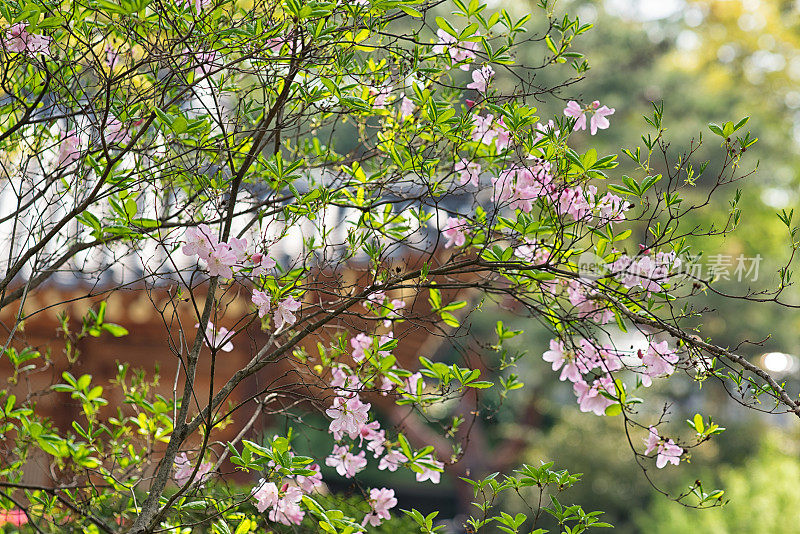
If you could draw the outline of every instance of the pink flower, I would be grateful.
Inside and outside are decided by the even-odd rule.
[[[286,324],[292,325],[296,323],[296,318],[292,312],[298,311],[301,307],[301,303],[293,298],[294,297],[290,296],[279,303],[275,311],[274,316],[275,326],[276,330],[279,330]]]
[[[181,250],[185,255],[190,256],[197,255],[201,258],[207,260],[210,254],[219,243],[209,226],[205,224],[201,224],[196,228],[188,228],[185,235],[186,239],[186,243]]]
[[[410,99],[408,97],[404,96],[401,102],[400,109],[400,114],[402,119],[412,116],[415,107],[414,102]]]
[[[266,269],[270,269],[275,267],[276,263],[273,259],[267,256],[260,253],[254,253],[250,259],[253,264],[252,275],[255,277],[260,276]]]
[[[388,470],[392,472],[396,471],[401,464],[408,461],[407,457],[400,451],[393,449],[388,451],[380,461],[378,466],[379,470]]]
[[[476,58],[475,51],[477,48],[477,42],[467,42],[459,43],[457,38],[451,35],[442,29],[438,29],[437,34],[439,41],[432,49],[434,54],[441,54],[447,49],[453,63],[464,63],[459,67],[465,71],[470,68],[465,62]]]
[[[81,141],[75,131],[70,131],[62,135],[59,147],[58,160],[58,165],[69,165],[81,157]]]
[[[476,114],[472,114],[472,121],[474,125],[474,129],[472,137],[473,141],[489,144],[493,140],[496,135],[496,131],[491,128],[495,117],[491,114],[487,114],[486,118]]]
[[[439,39],[437,44],[433,46],[432,51],[435,54],[441,54],[453,44],[457,43],[457,38],[451,35],[443,29],[437,29],[437,35]]]
[[[106,124],[105,138],[107,143],[112,144],[126,144],[130,142],[131,136],[129,131],[118,118],[111,118]]]
[[[542,125],[541,123],[537,123],[535,127],[536,133],[534,140],[534,144],[552,132],[554,132],[557,137],[561,131],[555,129],[555,124],[552,119],[548,121],[547,125]]]
[[[504,123],[504,119],[500,117],[493,129],[495,140],[495,145],[498,151],[503,151],[509,146],[511,138],[511,132]]]
[[[586,130],[586,117],[585,112],[576,101],[570,100],[563,111],[564,115],[571,117],[576,119],[574,130]]]
[[[384,488],[378,489],[374,488],[370,490],[369,503],[371,507],[372,511],[365,516],[362,522],[362,526],[368,523],[373,526],[379,526],[383,520],[387,520],[392,519],[389,510],[398,504],[393,490]]]
[[[13,509],[15,510],[0,511],[0,526],[7,524],[10,524],[18,527],[24,525],[28,523],[28,517],[24,511],[20,509]]]
[[[217,333],[213,324],[210,320],[206,328],[206,334],[204,340],[205,344],[214,350],[221,350],[225,352],[229,352],[233,350],[234,347],[232,341],[233,333],[224,327],[221,327]],[[199,328],[199,323],[195,324],[195,328]]]
[[[432,455],[428,455],[419,461],[424,462],[419,464],[423,471],[415,473],[417,482],[424,482],[425,480],[429,480],[435,484],[439,483],[444,464],[434,459]]]
[[[107,44],[105,50],[105,63],[108,68],[112,70],[116,68],[120,64],[121,60],[121,55],[118,50],[113,47],[109,44]]]
[[[27,32],[27,22],[19,22],[9,27],[5,36],[5,47],[9,52],[39,54],[50,56],[49,47],[53,38],[43,35],[31,34]]]
[[[261,513],[276,505],[279,499],[279,491],[276,485],[272,482],[265,482],[265,480],[261,479],[257,488],[253,491],[252,496],[257,502],[256,508]]]
[[[326,466],[334,467],[339,475],[347,478],[351,478],[366,467],[367,463],[363,450],[357,455],[353,455],[346,446],[334,445],[333,451],[326,459]]]
[[[264,292],[254,289],[252,294],[251,301],[257,306],[259,318],[263,317],[265,315],[270,312],[270,305],[271,299],[270,295],[266,292]]]
[[[580,360],[578,355],[565,349],[563,342],[554,339],[550,341],[550,349],[543,354],[543,359],[548,362],[552,363],[552,367],[553,371],[563,368],[559,378],[561,381],[568,380],[574,383],[582,380],[582,374],[588,372],[588,368],[584,362]]]
[[[342,368],[336,368],[332,370],[332,379],[330,383],[331,386],[337,389],[337,395],[349,398],[356,394],[356,392],[362,389],[363,385],[357,375],[349,374]],[[350,370],[346,365],[344,369]]]
[[[601,107],[599,101],[595,101],[591,104],[591,108],[594,112],[590,121],[590,129],[591,135],[595,135],[598,129],[607,129],[610,125],[609,121],[606,117],[614,114],[615,110],[614,108],[609,108],[605,105]]]
[[[236,256],[236,262],[243,263],[247,257],[247,244],[248,242],[246,238],[241,238],[241,239],[233,237],[229,240],[228,244],[231,250]]]
[[[336,396],[330,409],[326,409],[326,413],[332,420],[329,427],[329,430],[337,441],[341,439],[345,432],[353,440],[360,434],[361,428],[367,422],[369,415],[370,403],[363,403],[357,395],[349,397]]]
[[[369,89],[369,94],[375,97],[373,104],[374,109],[384,109],[386,106],[389,97],[393,89],[392,85],[387,84],[381,87],[373,87]]]
[[[394,317],[398,317],[401,315],[397,312],[406,307],[406,302],[401,299],[392,299],[390,303],[392,310],[389,314],[389,316]]]
[[[280,523],[286,525],[298,525],[302,522],[305,512],[300,508],[299,504],[302,499],[303,494],[299,487],[288,487],[285,491],[285,495],[277,501],[268,516],[271,521]]]
[[[471,75],[473,81],[466,86],[467,89],[474,89],[481,93],[485,93],[489,82],[494,77],[495,73],[491,66],[486,65],[478,69],[473,70]]]
[[[625,212],[632,208],[631,204],[620,197],[611,193],[606,193],[599,201],[597,205],[600,214],[599,217],[603,224],[625,220]]]
[[[669,463],[675,465],[679,465],[680,457],[683,453],[683,449],[675,444],[673,440],[660,437],[655,427],[651,426],[649,430],[648,438],[644,440],[647,446],[644,454],[648,454],[657,448],[657,455],[656,466],[660,469],[664,467]]]
[[[363,333],[359,333],[356,337],[351,338],[350,343],[353,348],[352,356],[355,361],[359,362],[363,360],[365,356],[365,350],[371,348],[373,342],[372,338]]]
[[[466,240],[467,224],[467,220],[463,218],[448,217],[446,226],[442,233],[446,239],[445,248],[449,248],[453,246],[461,246],[465,244]]]
[[[410,394],[416,396],[419,392],[424,391],[426,385],[422,377],[421,373],[417,372],[406,378],[406,391]]]
[[[676,352],[669,349],[667,340],[657,343],[650,343],[647,352],[642,357],[642,364],[645,368],[642,372],[642,385],[649,387],[652,383],[652,378],[654,378],[671,375],[674,371],[674,364],[678,362],[679,358]]]
[[[613,396],[616,391],[613,380],[610,375],[606,375],[597,379],[590,385],[581,379],[575,382],[573,387],[578,400],[581,412],[592,412],[599,416],[605,415],[606,408],[615,402],[601,394],[603,391]]]
[[[200,13],[202,9],[207,6],[212,4],[213,0],[178,0],[179,3],[186,6],[191,6],[193,3],[197,13]]]
[[[315,472],[315,475],[296,475],[295,479],[301,490],[305,493],[311,493],[318,487],[322,485],[322,475],[320,471],[320,466],[317,464],[312,464],[306,468]]]
[[[586,112],[592,112],[592,117],[590,123],[590,129],[591,135],[595,135],[598,129],[604,129],[608,128],[610,123],[606,117],[613,114],[615,110],[606,106],[601,107],[599,101],[592,102],[586,109],[582,108],[576,101],[569,101],[564,111],[565,115],[576,119],[574,130],[586,130]]]
[[[481,165],[475,162],[471,162],[463,158],[455,164],[454,171],[459,173],[460,184],[463,185],[470,184],[474,186],[479,186],[479,176],[481,172]]]
[[[188,483],[194,470],[194,466],[185,453],[180,453],[175,459],[175,463],[176,471],[174,477],[176,482],[180,487]],[[205,462],[199,466],[193,480],[200,480],[200,487],[211,476],[208,474],[213,466],[213,464],[209,462]]]
[[[210,276],[220,276],[224,278],[229,279],[233,277],[232,266],[236,265],[236,254],[227,243],[223,242],[217,245],[207,258],[207,268]]]

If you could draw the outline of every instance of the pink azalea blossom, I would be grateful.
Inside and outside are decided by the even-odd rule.
[[[236,264],[236,254],[227,243],[223,242],[217,245],[209,255],[207,260],[207,268],[210,276],[220,276],[224,278],[229,279],[233,277],[232,267]]]
[[[467,89],[474,89],[481,93],[486,93],[487,86],[492,78],[494,77],[495,73],[491,66],[486,65],[478,69],[473,70],[471,75],[473,81],[466,86]]]
[[[6,524],[10,524],[19,527],[28,523],[28,517],[24,511],[20,509],[15,509],[11,510],[5,511],[0,511],[0,527]]]
[[[337,395],[348,398],[354,395],[364,387],[358,376],[353,374],[350,374],[343,369],[351,370],[346,366],[343,368],[336,368],[332,370],[332,379],[330,383],[331,387],[337,388]]]
[[[495,145],[498,151],[502,151],[509,147],[511,137],[511,131],[507,127],[502,117],[500,117],[493,128],[495,141]]]
[[[369,415],[370,403],[363,403],[357,395],[349,397],[337,396],[334,400],[332,406],[326,410],[326,414],[332,419],[329,430],[337,441],[340,440],[345,433],[353,440],[360,434],[361,428],[367,422]]]
[[[655,427],[651,426],[649,432],[647,439],[644,440],[647,447],[644,454],[648,454],[654,450],[657,450],[656,466],[660,469],[664,467],[669,463],[675,465],[679,465],[680,457],[683,453],[683,449],[675,444],[674,440],[660,437]]]
[[[455,172],[459,173],[459,180],[461,185],[471,184],[476,187],[479,186],[479,178],[481,171],[481,164],[476,162],[472,162],[462,158],[460,161],[456,162],[454,169]]]
[[[6,31],[5,40],[5,47],[9,52],[39,54],[50,56],[50,52],[49,47],[53,39],[48,36],[28,33],[27,28],[28,22],[20,22],[10,26]]]
[[[257,502],[256,507],[259,512],[262,513],[268,509],[276,505],[279,499],[279,491],[277,486],[272,482],[267,482],[263,479],[261,479],[256,489],[253,491],[252,496]]]
[[[305,514],[299,505],[302,499],[303,494],[300,488],[296,487],[288,487],[283,495],[275,504],[268,516],[271,521],[280,523],[286,525],[300,525]]]
[[[422,377],[421,373],[417,372],[406,378],[406,391],[410,394],[416,396],[418,393],[418,391],[424,391],[426,385]]]
[[[570,100],[563,111],[566,116],[577,119],[576,120],[574,128],[575,131],[582,130],[586,130],[586,116],[585,112],[577,102]]]
[[[233,237],[227,242],[232,252],[233,251],[236,256],[236,261],[239,263],[243,263],[247,258],[247,246],[248,242],[246,238],[237,238]]]
[[[476,58],[475,50],[477,49],[477,42],[465,42],[459,43],[458,39],[442,29],[438,29],[437,34],[439,40],[437,44],[433,46],[432,51],[435,54],[441,54],[447,49],[453,63],[463,63],[458,67],[466,71],[469,67],[466,62]]]
[[[106,66],[111,70],[115,69],[121,62],[122,55],[119,52],[119,51],[109,44],[107,44],[105,50],[105,56],[104,61]]]
[[[646,353],[642,355],[642,364],[644,368],[641,377],[643,386],[648,387],[652,384],[652,378],[667,376],[671,375],[674,371],[674,364],[678,362],[679,357],[676,352],[669,349],[667,340],[657,343],[651,342]]]
[[[208,225],[202,224],[195,228],[190,227],[185,231],[186,242],[181,251],[188,256],[198,255],[202,259],[208,260],[209,256],[218,244],[218,240]]]
[[[618,222],[625,220],[625,212],[629,210],[632,206],[629,202],[616,195],[607,192],[597,203],[597,207],[599,211],[599,217],[602,224]]]
[[[408,117],[412,116],[415,106],[414,102],[406,96],[404,96],[401,102],[400,109],[400,115],[402,119],[406,119]]]
[[[175,459],[175,465],[176,471],[174,477],[176,482],[179,486],[183,486],[189,481],[193,471],[194,471],[194,466],[185,453],[180,453]],[[208,462],[200,464],[193,479],[195,481],[200,481],[200,487],[210,477],[209,473],[214,464]]]
[[[606,106],[600,106],[599,100],[591,103],[586,109],[582,108],[576,101],[569,101],[564,111],[565,115],[576,119],[574,130],[586,130],[586,113],[591,111],[592,115],[590,122],[590,131],[591,135],[595,135],[599,129],[604,129],[608,128],[610,123],[606,117],[613,114],[615,110]]]
[[[260,319],[270,311],[270,306],[271,298],[269,293],[261,291],[254,289],[252,294],[251,301],[257,306],[258,310],[258,315]]]
[[[322,485],[322,476],[319,464],[311,464],[305,468],[312,471],[316,471],[314,475],[296,475],[295,480],[300,488],[305,493],[311,493]]]
[[[474,129],[472,137],[473,141],[479,142],[487,144],[491,143],[497,134],[495,130],[491,128],[494,121],[494,116],[491,114],[487,114],[487,116],[483,117],[477,114],[473,114],[471,118],[474,126]]]
[[[396,471],[400,465],[408,461],[408,459],[400,450],[392,449],[387,452],[381,459],[378,466],[379,470],[388,470],[392,472]]]
[[[368,523],[373,526],[379,526],[383,520],[389,520],[391,517],[389,510],[398,504],[395,495],[394,490],[384,488],[378,489],[374,488],[370,490],[369,503],[372,511],[366,515],[362,522],[362,526]]]
[[[128,144],[131,140],[131,136],[129,131],[118,118],[112,118],[106,123],[105,138],[106,142],[110,144]]]
[[[339,475],[347,478],[351,478],[366,467],[367,461],[363,451],[356,455],[352,454],[346,446],[334,445],[333,451],[326,459],[326,466],[334,467]]]
[[[290,296],[279,303],[274,313],[275,329],[279,330],[286,324],[291,325],[295,324],[297,319],[292,312],[298,311],[301,307],[301,303]]]
[[[211,320],[209,321],[206,328],[206,333],[204,343],[212,349],[228,352],[232,351],[234,347],[232,341],[233,333],[223,326],[217,332]],[[199,328],[199,323],[195,323],[195,328]]]
[[[586,365],[574,352],[566,350],[562,341],[552,339],[550,342],[550,349],[543,354],[543,359],[548,362],[552,363],[552,370],[563,369],[559,378],[561,381],[568,380],[574,383],[582,380],[582,375],[589,371]]]
[[[422,468],[422,472],[415,472],[417,482],[422,482],[429,480],[435,484],[439,483],[444,464],[434,459],[432,455],[428,455],[420,460],[420,462],[425,462],[418,465]]]
[[[452,45],[457,42],[457,38],[449,33],[442,29],[437,29],[437,36],[439,40],[437,44],[433,46],[432,51],[435,54],[441,54]]]
[[[381,382],[378,388],[381,392],[381,394],[385,396],[395,388],[396,384],[387,376],[384,376],[381,378]]]
[[[534,144],[548,135],[552,132],[557,136],[560,134],[560,131],[555,129],[555,124],[552,119],[548,121],[547,125],[543,125],[540,123],[535,124],[536,135],[534,139]]]
[[[603,395],[602,391],[614,396],[616,391],[614,384],[613,379],[610,375],[605,375],[593,381],[591,385],[581,379],[575,382],[573,386],[575,394],[578,398],[579,405],[581,412],[592,412],[599,416],[605,415],[606,408],[615,402]]]
[[[266,270],[275,267],[276,263],[273,259],[267,256],[260,253],[254,253],[250,258],[253,265],[252,274],[255,277],[259,276]]]
[[[81,140],[75,131],[70,131],[62,135],[59,147],[58,158],[58,166],[69,165],[78,160],[81,156]]]
[[[365,356],[365,350],[370,349],[373,342],[372,338],[363,333],[359,333],[356,337],[351,338],[350,343],[353,348],[352,355],[354,361],[359,362],[363,360]]]
[[[393,317],[399,317],[400,315],[398,312],[406,307],[406,302],[401,299],[393,299],[389,302],[392,309],[388,316]]]
[[[373,87],[369,89],[369,94],[375,97],[373,105],[374,109],[384,109],[387,103],[393,89],[392,85],[387,84],[380,87]]]
[[[461,246],[465,244],[466,240],[466,236],[467,220],[463,218],[448,217],[445,228],[442,233],[446,239],[445,248],[449,248],[453,246]]]
[[[591,104],[591,108],[594,112],[590,121],[590,129],[591,135],[595,135],[598,129],[607,129],[610,125],[609,121],[606,117],[614,114],[615,110],[614,108],[609,108],[605,105],[601,107],[599,101],[595,101]]]
[[[367,450],[373,453],[374,458],[379,458],[383,453],[385,449],[386,438],[384,429],[380,429],[371,433],[372,434],[368,437]],[[362,429],[362,436],[363,434],[363,427]]]

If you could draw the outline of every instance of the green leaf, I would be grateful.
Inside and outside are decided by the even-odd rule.
[[[114,323],[103,323],[102,328],[113,336],[116,337],[121,337],[125,336],[129,334],[128,330],[122,326]]]

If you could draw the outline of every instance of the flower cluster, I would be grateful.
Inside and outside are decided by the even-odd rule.
[[[656,465],[659,469],[665,467],[669,462],[674,465],[678,465],[680,461],[680,457],[683,453],[683,449],[679,446],[671,439],[666,439],[660,436],[655,428],[651,426],[649,429],[648,437],[644,440],[646,445],[645,455],[655,450],[657,451]]]
[[[174,465],[176,469],[174,476],[175,481],[179,486],[183,486],[189,481],[194,470],[194,464],[190,461],[185,453],[181,453],[175,458]],[[210,472],[213,466],[211,462],[203,462],[198,467],[193,480],[198,481],[201,487],[210,476]]]
[[[669,282],[670,271],[680,269],[682,262],[674,252],[659,252],[654,255],[645,254],[637,258],[632,258],[626,255],[622,255],[608,267],[623,286],[630,288],[637,286],[648,292],[662,292],[662,285]]]
[[[10,52],[36,54],[50,56],[49,48],[53,38],[44,35],[32,34],[27,31],[28,24],[25,22],[20,22],[10,26],[6,32],[4,46]]]
[[[188,256],[197,256],[206,263],[206,269],[210,276],[219,276],[226,279],[233,278],[235,272],[246,272],[255,277],[259,277],[268,269],[272,269],[276,264],[274,260],[262,253],[249,251],[247,238],[230,238],[227,242],[219,240],[207,224],[200,225],[187,229],[185,236],[186,240],[181,252]],[[250,299],[256,307],[260,319],[272,310],[275,329],[279,331],[287,325],[294,325],[298,319],[295,314],[303,305],[291,295],[278,302],[273,311],[271,295],[265,291],[254,289]]]
[[[432,52],[437,55],[442,54],[447,51],[454,65],[458,65],[461,70],[469,70],[468,63],[476,58],[477,42],[459,42],[457,38],[442,29],[437,30],[438,43],[432,47]]]

